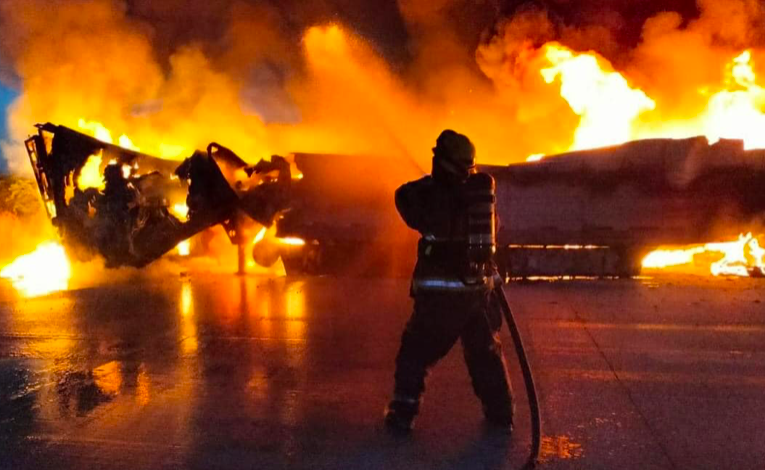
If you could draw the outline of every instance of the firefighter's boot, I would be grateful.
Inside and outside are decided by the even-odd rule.
[[[513,427],[513,415],[512,411],[503,411],[489,410],[484,407],[484,414],[487,425],[492,428],[497,429],[501,429],[509,434],[512,433]]]
[[[412,431],[414,424],[414,420],[419,410],[419,404],[418,400],[411,399],[411,400],[394,399],[385,409],[384,423],[386,428],[392,433],[396,435],[407,435]]]

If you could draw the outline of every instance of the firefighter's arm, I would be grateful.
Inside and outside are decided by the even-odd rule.
[[[423,200],[419,197],[412,183],[408,183],[396,189],[395,196],[395,202],[397,210],[405,223],[411,228],[421,233],[425,232],[425,205]]]

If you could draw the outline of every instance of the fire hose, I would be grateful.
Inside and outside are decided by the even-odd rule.
[[[495,288],[496,293],[512,338],[523,376],[529,403],[532,432],[532,440],[529,457],[522,469],[531,469],[535,467],[539,458],[541,443],[541,422],[540,411],[537,393],[531,368],[524,347],[518,326],[516,322],[501,285]]]

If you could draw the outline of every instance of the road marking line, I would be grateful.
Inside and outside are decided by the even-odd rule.
[[[746,385],[761,387],[765,387],[765,376],[712,375],[683,373],[651,372],[640,372],[617,370],[618,380],[635,382],[709,385],[727,385],[731,386]],[[568,369],[552,368],[548,373],[555,376],[571,378],[587,379],[595,381],[617,381],[611,370],[587,369]]]
[[[737,333],[765,333],[765,325],[732,325],[718,324],[702,325],[673,323],[669,324],[653,323],[595,323],[575,321],[544,321],[534,323],[553,327],[571,329],[589,328],[590,329],[619,329],[653,331],[695,331],[714,332]]]

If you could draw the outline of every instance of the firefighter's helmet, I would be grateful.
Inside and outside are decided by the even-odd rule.
[[[466,175],[473,172],[475,167],[475,148],[469,138],[452,130],[445,130],[439,136],[436,142],[436,146],[433,150],[434,156],[434,163],[441,165],[448,172],[460,175]]]

